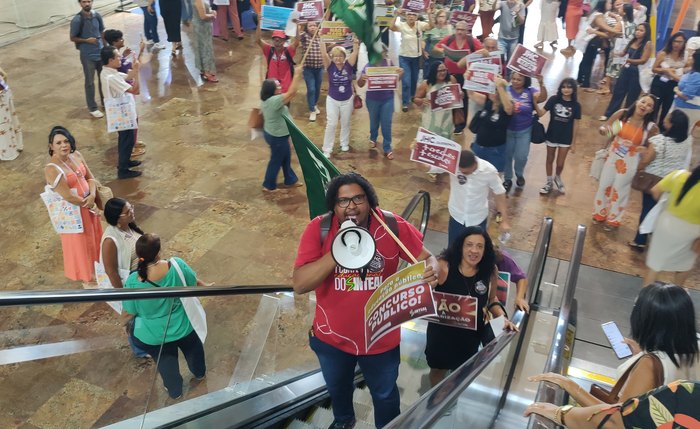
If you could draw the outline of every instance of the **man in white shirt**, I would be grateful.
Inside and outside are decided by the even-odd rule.
[[[105,98],[116,98],[121,97],[125,94],[130,94],[131,102],[135,104],[133,94],[139,94],[139,75],[140,63],[135,59],[132,69],[127,73],[122,73],[117,70],[121,65],[121,56],[116,48],[112,46],[107,46],[100,51],[103,66],[101,83],[103,92]],[[136,160],[130,160],[132,150],[136,140],[136,129],[130,129],[130,130],[118,131],[118,179],[126,179],[140,176],[142,172],[129,169],[142,163]],[[131,84],[126,81],[131,81]]]
[[[459,167],[457,176],[450,174],[450,194],[448,204],[448,209],[450,216],[448,231],[448,244],[469,226],[479,226],[486,231],[489,212],[489,192],[493,193],[497,211],[501,213],[500,231],[505,234],[511,229],[508,222],[506,208],[506,191],[495,167],[487,161],[480,159],[470,150],[462,150],[460,158]]]

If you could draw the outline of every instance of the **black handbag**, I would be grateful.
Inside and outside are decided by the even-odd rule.
[[[540,144],[546,142],[546,133],[543,124],[539,122],[539,118],[537,116],[533,116],[532,130],[531,135],[531,142],[535,144]]]

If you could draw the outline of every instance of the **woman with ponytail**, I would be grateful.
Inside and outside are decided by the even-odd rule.
[[[203,344],[193,327],[184,309],[181,299],[177,298],[156,299],[123,301],[124,310],[136,316],[134,326],[134,344],[157,360],[158,369],[169,396],[173,399],[181,399],[183,392],[183,379],[179,371],[178,348],[182,351],[191,372],[197,380],[205,378],[206,368]],[[197,286],[206,285],[202,281],[197,279],[196,273],[180,258],[162,259],[160,254],[161,246],[160,238],[154,234],[143,234],[136,242],[136,253],[138,257],[137,270],[129,275],[124,288],[135,288]]]
[[[660,271],[674,272],[674,283],[682,286],[694,264],[700,249],[700,185],[700,164],[691,172],[680,170],[669,173],[651,190],[652,195],[658,200],[662,193],[668,193],[668,205],[660,215],[655,224],[647,256],[646,263],[648,269],[644,279],[644,284],[648,285],[656,280]]]

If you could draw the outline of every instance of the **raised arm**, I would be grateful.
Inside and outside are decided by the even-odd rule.
[[[321,40],[320,44],[320,48],[323,65],[324,70],[328,69],[329,66],[331,62],[330,56],[328,54],[327,46],[325,42]]]
[[[353,68],[357,61],[358,55],[359,55],[360,45],[359,41],[357,37],[353,37],[353,48],[352,52],[347,60],[347,61]]]
[[[294,76],[290,85],[286,93],[283,94],[283,100],[284,104],[289,103],[296,94],[299,88],[299,82],[301,81],[303,74],[303,65],[297,65],[294,69]]]
[[[262,49],[264,47],[264,43],[261,38],[261,28],[262,20],[259,16],[258,23],[255,33],[254,34],[254,40],[257,45]]]
[[[512,98],[507,88],[508,82],[502,78],[498,77],[496,79],[496,88],[502,105],[505,112],[509,115],[513,115],[513,105]]]

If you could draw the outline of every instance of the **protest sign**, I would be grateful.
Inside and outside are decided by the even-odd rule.
[[[347,36],[351,33],[350,29],[341,21],[323,21],[321,25],[320,34],[321,41],[327,43],[331,43],[335,44],[340,43],[346,43]]]
[[[387,278],[372,294],[366,304],[364,309],[365,331],[365,342],[367,352],[382,337],[400,326],[404,322],[426,316],[435,315],[435,308],[431,288],[423,279],[423,274],[425,270],[425,261],[409,266]]]
[[[430,93],[430,105],[432,111],[438,111],[459,108],[463,108],[462,91],[458,83],[446,85]]]
[[[467,32],[470,34],[476,21],[479,16],[478,14],[473,14],[469,12],[465,11],[453,10],[450,15],[449,23],[454,26],[457,22],[462,21],[466,22],[467,26]]]
[[[466,56],[467,69],[469,69],[471,65],[476,63],[487,64],[493,64],[498,66],[499,74],[502,67],[502,53],[499,51],[489,52],[489,56],[484,56],[480,53],[474,53]]]
[[[417,13],[426,11],[428,8],[431,0],[403,0],[402,5],[402,9],[407,12],[412,12]]]
[[[262,15],[261,28],[265,30],[284,30],[286,29],[289,16],[293,11],[293,9],[282,7],[262,5]]]
[[[480,310],[478,307],[478,298],[466,295],[459,295],[434,291],[433,296],[435,300],[436,316],[426,318],[426,320],[439,324],[473,330],[477,330],[477,317]]]
[[[458,143],[437,135],[421,127],[418,131],[415,144],[411,152],[410,160],[440,168],[452,174],[457,174],[458,167],[462,148]]]
[[[307,1],[299,2],[295,4],[295,8],[299,15],[297,19],[297,23],[317,22],[322,20],[324,11],[323,4],[323,0],[313,0]]]
[[[508,292],[510,285],[510,278],[511,276],[509,272],[499,271],[498,273],[496,294],[498,299],[501,304],[505,306],[507,301]]]
[[[469,54],[470,54],[470,49],[452,49],[446,46],[443,46],[445,57],[455,62],[457,62]]]
[[[534,77],[540,76],[547,59],[546,57],[528,49],[522,45],[518,44],[506,66],[511,70],[517,72],[525,76]]]
[[[473,63],[465,74],[465,81],[463,87],[464,89],[469,90],[487,93],[495,93],[496,89],[495,80],[500,71],[499,66],[494,64]]]
[[[387,5],[382,3],[383,4],[374,4],[374,24],[383,27],[387,27],[391,24],[394,19],[395,11],[395,6],[391,5]]]
[[[380,75],[376,74],[374,75],[367,75],[367,91],[388,90],[396,90],[398,85],[398,75],[394,74]]]

